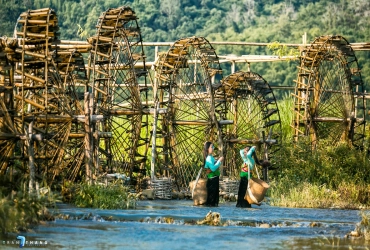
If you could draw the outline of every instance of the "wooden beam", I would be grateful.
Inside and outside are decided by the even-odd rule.
[[[194,120],[190,121],[189,119],[189,121],[183,120],[175,120],[171,122],[174,125],[187,125],[192,126],[190,125],[195,126],[206,126],[211,125],[211,121]]]

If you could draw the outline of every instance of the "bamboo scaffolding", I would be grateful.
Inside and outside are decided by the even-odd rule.
[[[212,45],[237,46],[268,46],[272,43],[267,43],[245,42],[223,42],[215,41],[209,43]],[[350,43],[350,47],[352,47],[352,49],[356,51],[365,50],[370,50],[370,42],[360,42],[358,43]],[[83,45],[90,46],[88,42],[83,41],[61,40],[61,45],[71,45],[72,47],[78,45]],[[143,46],[171,46],[175,43],[173,42],[142,42]],[[309,47],[312,45],[310,44],[288,43],[282,43],[279,45],[283,46],[301,48]]]

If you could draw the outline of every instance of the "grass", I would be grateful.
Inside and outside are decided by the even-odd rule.
[[[69,201],[78,207],[87,208],[112,209],[132,209],[136,208],[137,194],[130,193],[128,187],[120,180],[119,180],[107,185],[94,184],[90,185],[86,183],[78,184],[66,184],[63,188],[63,193],[64,197],[69,197]]]
[[[361,220],[358,224],[357,223],[356,230],[359,234],[359,235],[364,237],[366,241],[370,241],[370,212],[368,211],[362,211],[360,212]]]
[[[283,132],[281,154],[279,158],[280,169],[276,171],[270,171],[270,182],[271,187],[268,193],[271,205],[288,207],[327,208],[332,207],[358,209],[370,207],[370,161],[369,156],[366,150],[362,151],[354,149],[346,143],[341,143],[333,145],[331,141],[322,140],[315,151],[312,150],[308,142],[301,141],[293,145],[291,144],[292,132],[290,125],[292,118],[292,108],[293,102],[291,97],[287,96],[278,102]],[[367,131],[367,137],[369,137],[369,131]]]
[[[369,201],[364,199],[363,193],[367,191],[370,187],[370,185],[358,185],[351,183],[346,183],[344,182],[339,185],[337,189],[330,189],[326,184],[320,185],[305,182],[292,186],[289,184],[284,186],[284,182],[280,181],[281,182],[272,182],[269,197],[270,195],[270,205],[277,206],[288,207],[311,208],[330,208],[353,209],[369,208],[370,206]]]
[[[56,196],[52,194],[44,195],[29,194],[24,192],[19,191],[17,192],[13,191],[7,195],[0,193],[0,234],[5,235],[8,233],[15,233],[23,231],[26,231],[36,225],[43,220],[50,220],[54,217],[49,213],[47,208],[55,203],[57,200]]]

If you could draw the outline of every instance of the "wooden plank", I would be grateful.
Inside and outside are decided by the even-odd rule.
[[[104,91],[95,86],[93,86],[94,89],[99,92],[102,93],[102,94],[107,96],[107,92]]]
[[[314,58],[306,56],[301,56],[301,58],[311,61],[314,61]]]
[[[27,73],[23,72],[20,70],[15,70],[15,71],[17,74],[25,76],[35,81],[39,82],[43,84],[47,83],[46,82],[45,80],[40,78]]]
[[[27,32],[25,34],[22,32],[16,32],[17,35],[23,37],[30,37],[41,38],[45,38],[47,37],[46,34],[35,33]]]
[[[112,42],[113,38],[109,37],[99,36],[94,36],[90,37],[91,39],[99,41],[108,42],[108,43]]]
[[[105,25],[99,26],[97,24],[96,28],[106,29],[110,30],[114,30],[116,28],[113,26],[109,26]]]
[[[75,139],[84,138],[85,137],[85,133],[70,133],[69,135],[69,139]]]
[[[21,54],[23,52],[27,55],[28,55],[36,57],[43,59],[46,59],[46,55],[32,52],[25,50],[19,49],[14,50],[16,51],[16,52]]]
[[[26,19],[25,19],[18,20],[18,23],[37,24],[47,24],[47,20],[38,20]]]
[[[23,87],[22,83],[16,83],[15,86],[19,88],[22,88],[22,86],[24,90],[29,90],[44,89],[45,87],[45,85],[36,85],[32,86],[24,85]],[[50,89],[53,86],[49,86]]]
[[[168,81],[169,79],[169,77],[161,74],[156,74],[156,78],[157,78],[164,81]]]
[[[312,121],[317,122],[335,122],[340,123],[348,121],[350,121],[350,118],[346,118],[330,117],[316,117],[312,119]]]
[[[93,68],[92,69],[96,71],[94,72],[101,74],[102,75],[109,76],[109,73],[99,70],[95,68]]]
[[[167,62],[163,62],[163,65],[170,68],[174,69],[175,67],[175,66],[168,63]]]
[[[20,17],[28,17],[43,16],[48,16],[50,12],[49,8],[46,12],[46,8],[45,10],[43,9],[39,9],[41,10],[35,11],[36,10],[29,12],[25,12],[21,14],[20,13]]]
[[[263,144],[263,141],[260,139],[228,139],[230,140],[226,140],[231,143],[244,144],[252,144],[259,145]]]
[[[29,116],[25,117],[25,121],[34,121],[32,120],[42,123],[56,124],[59,123],[67,123],[72,121],[73,119],[73,117],[66,115],[39,115],[35,116]]]
[[[194,126],[206,126],[211,125],[211,122],[209,121],[195,120],[189,121],[191,120],[175,120],[171,122],[173,123],[171,124],[175,125],[179,125]]]
[[[31,104],[31,105],[40,109],[45,110],[46,108],[46,107],[31,100],[30,99],[22,98],[22,96],[18,95],[14,95],[15,98],[19,100],[23,100],[27,103]]]

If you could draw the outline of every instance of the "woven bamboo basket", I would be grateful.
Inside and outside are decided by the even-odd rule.
[[[260,204],[264,198],[269,186],[267,183],[260,179],[255,178],[251,178],[250,180],[249,178],[249,184],[250,188],[248,191],[248,188],[245,196],[244,199],[248,201],[250,205],[251,204],[255,204],[260,205]]]
[[[207,179],[201,179],[203,178],[199,179],[194,191],[193,198],[193,202],[195,206],[202,205],[206,203],[207,199],[207,189],[206,185],[207,183]],[[195,182],[196,181],[191,181],[189,184],[190,190],[192,190],[194,186]]]

